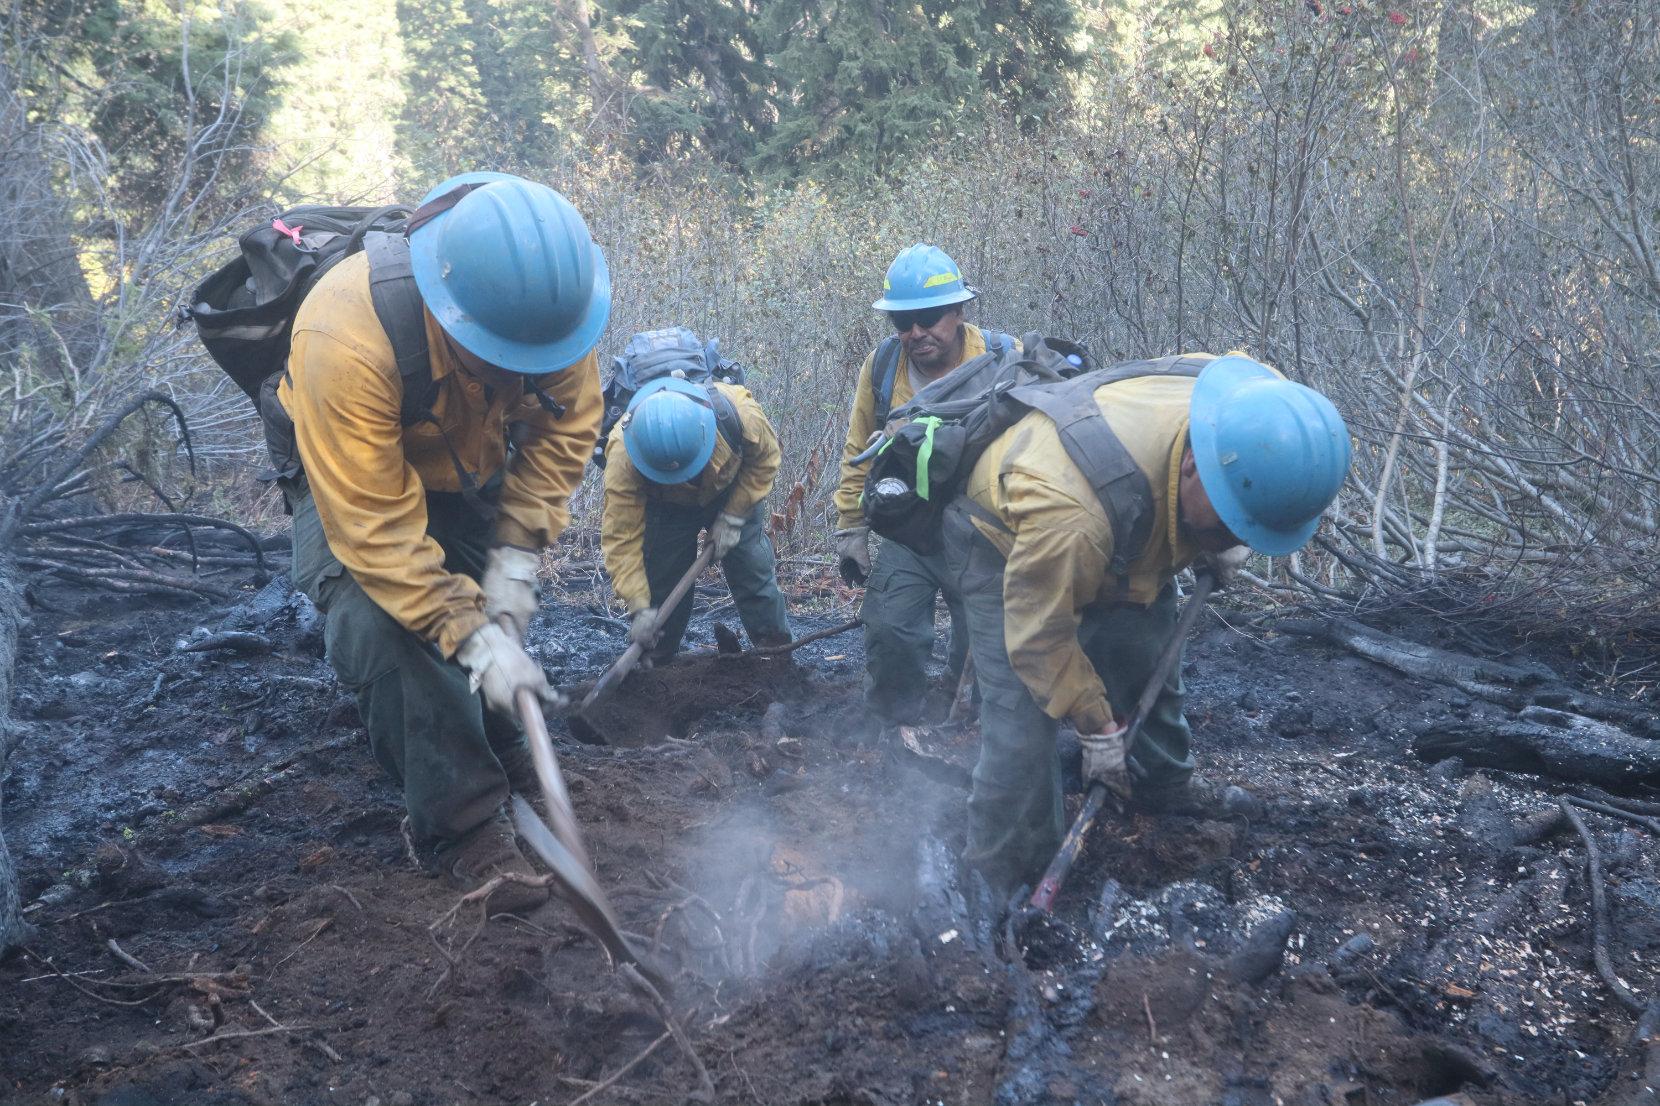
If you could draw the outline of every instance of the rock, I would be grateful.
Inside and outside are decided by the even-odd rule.
[[[762,716],[760,723],[760,732],[763,739],[775,743],[786,737],[786,718],[787,708],[784,703],[774,702],[767,707]]]
[[[1247,690],[1238,697],[1238,705],[1241,710],[1247,712],[1256,712],[1262,710],[1260,701],[1256,694],[1253,690]]]
[[[1230,785],[1221,792],[1221,809],[1228,815],[1239,815],[1249,818],[1258,818],[1262,812],[1262,804],[1250,791],[1237,785]]]
[[[1327,964],[1334,971],[1346,969],[1375,949],[1376,943],[1371,935],[1363,932],[1355,935],[1336,948],[1327,958]]]
[[[1466,765],[1462,757],[1452,756],[1435,763],[1429,771],[1430,776],[1444,780],[1449,781],[1461,778],[1466,772]]]
[[[1275,731],[1284,737],[1290,738],[1300,736],[1311,732],[1313,720],[1313,711],[1309,706],[1302,704],[1288,704],[1275,713],[1273,723]]]
[[[1280,968],[1286,945],[1296,925],[1297,915],[1295,911],[1285,910],[1268,919],[1256,927],[1227,961],[1226,970],[1229,977],[1238,983],[1253,984],[1262,982]]]
[[[388,1106],[414,1106],[414,1097],[409,1091],[397,1091],[392,1093],[388,1101]]]

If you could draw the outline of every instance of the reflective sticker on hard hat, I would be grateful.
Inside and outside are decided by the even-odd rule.
[[[1238,460],[1238,455],[1237,451],[1230,451],[1219,458],[1219,463],[1223,465],[1230,465]]]
[[[928,278],[924,283],[924,290],[930,288],[960,280],[960,274],[953,272],[949,272],[934,275]]]

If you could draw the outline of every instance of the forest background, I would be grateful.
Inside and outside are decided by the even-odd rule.
[[[1083,340],[1102,360],[1239,347],[1334,396],[1356,436],[1356,467],[1322,538],[1304,554],[1253,567],[1268,588],[1350,604],[1456,580],[1460,608],[1571,620],[1605,649],[1656,617],[1656,537],[1660,522],[1660,4],[1488,0],[1225,0],[991,0],[841,3],[836,0],[249,0],[11,0],[0,34],[0,492],[27,501],[57,458],[135,396],[153,388],[179,404],[204,464],[191,471],[169,415],[155,407],[108,439],[101,464],[41,493],[48,501],[156,504],[276,526],[281,510],[252,477],[259,464],[252,411],[174,316],[198,278],[229,255],[235,234],[288,203],[412,201],[445,176],[477,167],[518,172],[562,188],[582,210],[611,261],[617,302],[602,354],[641,328],[684,323],[743,361],[785,444],[774,531],[790,554],[820,554],[854,374],[886,324],[869,306],[892,254],[917,239],[946,247],[983,292],[973,316],[1014,333],[1035,329]],[[597,521],[593,480],[575,500],[579,525]]]

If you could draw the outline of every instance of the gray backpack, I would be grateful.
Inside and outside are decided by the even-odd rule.
[[[613,358],[613,370],[603,389],[604,417],[591,459],[602,470],[606,463],[606,448],[611,432],[641,387],[652,380],[678,372],[687,380],[704,385],[717,418],[717,429],[731,450],[742,455],[744,438],[741,418],[732,402],[711,384],[717,382],[740,386],[745,385],[745,371],[740,363],[720,356],[718,338],[704,342],[688,328],[678,326],[636,333],[629,340],[622,355]]]
[[[1179,355],[1120,363],[1096,370],[1084,348],[1068,341],[1032,333],[1022,339],[1024,350],[972,359],[926,387],[891,416],[905,423],[856,461],[873,455],[863,498],[864,517],[873,530],[926,556],[941,551],[944,508],[960,494],[975,463],[994,439],[1032,411],[1040,411],[1055,423],[1064,449],[1094,488],[1115,534],[1112,570],[1121,575],[1143,552],[1151,535],[1153,492],[1144,474],[1102,416],[1093,396],[1098,388],[1121,381],[1153,375],[1195,377],[1213,359],[1208,355]]]

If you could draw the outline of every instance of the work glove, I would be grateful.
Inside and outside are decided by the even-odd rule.
[[[870,529],[865,526],[857,526],[837,530],[834,534],[840,573],[845,582],[851,586],[862,586],[870,574],[871,567],[868,538]]]
[[[714,555],[716,560],[724,559],[738,544],[742,531],[748,520],[741,516],[721,512],[709,529],[709,538],[714,548]]]
[[[628,638],[631,644],[639,644],[644,649],[649,649],[655,642],[659,635],[655,625],[660,611],[655,607],[648,607],[634,613],[631,617]]]
[[[516,546],[504,545],[489,549],[481,585],[485,600],[485,615],[492,623],[504,615],[511,621],[514,636],[522,643],[530,619],[539,606],[538,581],[539,554]]]
[[[1207,554],[1203,559],[1204,566],[1210,570],[1214,577],[1218,588],[1227,588],[1235,582],[1252,552],[1247,545],[1238,545],[1217,553]]]
[[[1127,726],[1114,721],[1105,732],[1079,736],[1082,755],[1082,775],[1088,784],[1100,783],[1121,799],[1128,799],[1132,790],[1127,763]]]
[[[569,705],[569,699],[549,685],[544,671],[500,624],[491,622],[483,625],[464,640],[456,654],[456,660],[469,674],[473,689],[482,692],[486,705],[495,711],[511,718],[516,716],[516,694],[522,687],[531,690],[549,710],[559,712]]]

